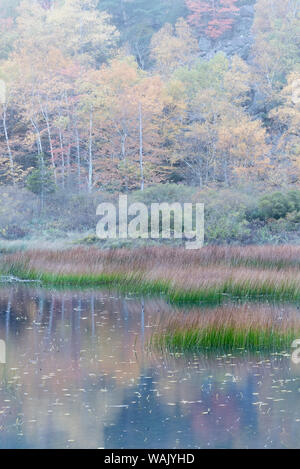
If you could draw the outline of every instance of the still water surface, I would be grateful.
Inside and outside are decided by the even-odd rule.
[[[300,367],[291,363],[290,350],[277,354],[250,354],[242,350],[231,354],[205,352],[187,357],[150,353],[146,348],[147,341],[163,316],[174,314],[173,308],[160,299],[140,299],[96,291],[79,291],[63,292],[14,286],[0,288],[0,339],[6,341],[7,365],[0,364],[0,448],[284,448],[300,448]],[[205,309],[199,313],[210,314]],[[179,314],[189,314],[186,310]]]

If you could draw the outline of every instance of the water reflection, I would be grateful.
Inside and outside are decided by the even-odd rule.
[[[56,292],[19,286],[0,289],[0,339],[5,339],[7,347],[7,365],[0,365],[0,448],[191,448],[300,447],[300,410],[299,406],[300,368],[291,363],[290,352],[278,354],[249,354],[241,351],[233,354],[220,354],[204,353],[186,358],[148,353],[143,346],[159,322],[161,315],[173,314],[173,308],[160,300],[137,299],[100,292]]]

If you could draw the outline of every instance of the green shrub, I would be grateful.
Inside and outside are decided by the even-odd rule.
[[[300,210],[300,191],[294,190],[293,191],[289,191],[287,194],[287,198],[289,205],[289,213],[292,212],[299,212]]]
[[[286,196],[280,192],[275,192],[275,193],[264,195],[259,201],[259,206],[258,204],[259,212],[259,217],[263,220],[284,218],[288,212],[289,204]]]
[[[40,196],[43,194],[50,194],[55,192],[55,185],[53,177],[53,173],[49,169],[45,168],[46,169],[36,169],[31,172],[27,178],[26,185],[28,189],[35,194]]]
[[[286,217],[288,213],[299,212],[300,210],[300,191],[293,190],[286,193],[283,193],[278,191],[271,194],[267,194],[260,198],[258,205],[258,217],[263,220],[273,219],[277,220]]]
[[[147,188],[143,191],[134,191],[129,198],[129,202],[141,202],[149,206],[152,203],[158,203],[165,202],[169,203],[176,202],[180,202],[185,203],[192,202],[197,192],[197,188],[190,187],[180,184],[158,184]]]
[[[31,228],[31,223],[38,210],[38,201],[36,196],[25,189],[8,186],[2,186],[0,189],[0,235],[2,238],[12,240],[24,238],[29,232]]]
[[[205,205],[205,238],[207,242],[212,243],[216,242],[245,241],[250,235],[249,223],[246,217],[246,211],[252,200],[247,196],[248,195],[227,189],[225,190],[211,190],[199,193],[199,199],[203,201]]]

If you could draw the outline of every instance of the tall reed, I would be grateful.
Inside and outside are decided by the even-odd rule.
[[[172,301],[180,302],[219,301],[227,295],[237,297],[258,298],[267,296],[279,300],[287,299],[295,301],[300,299],[300,270],[297,263],[300,262],[300,248],[291,246],[269,247],[250,247],[243,248],[208,247],[198,251],[189,251],[179,248],[143,248],[134,250],[124,249],[102,251],[95,248],[77,248],[61,251],[39,250],[28,251],[2,256],[0,262],[0,268],[3,273],[29,279],[39,279],[45,284],[67,286],[90,286],[97,287],[102,285],[130,289],[137,292],[162,293],[167,294]]]
[[[153,349],[166,350],[173,352],[191,352],[206,348],[233,349],[239,348],[253,350],[273,349],[278,350],[290,349],[293,340],[300,337],[300,315],[294,312],[284,312],[264,306],[256,308],[247,304],[242,306],[229,306],[221,309],[217,309],[204,313],[203,311],[186,315],[177,314],[166,321],[162,318],[159,328],[153,335],[150,341],[150,345]]]

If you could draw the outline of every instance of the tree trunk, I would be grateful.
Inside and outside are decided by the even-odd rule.
[[[51,158],[51,162],[53,170],[55,184],[57,184],[56,168],[55,164],[53,147],[52,142],[52,137],[48,115],[46,112],[45,118],[47,127],[47,131],[48,135],[49,143]]]
[[[37,124],[33,118],[31,118],[31,123],[35,131],[36,135],[37,143],[38,153],[39,155],[43,154],[43,150],[41,138],[40,133],[40,131]]]
[[[40,107],[46,123],[48,136],[50,150],[51,158],[51,162],[53,170],[55,184],[57,184],[56,169],[54,157],[54,153],[53,148],[51,131],[49,117],[47,107],[45,109],[42,105],[41,100],[40,102]]]
[[[67,182],[68,188],[70,185],[70,180],[71,160],[71,127],[71,118],[69,106],[69,102],[67,93],[65,93],[65,98],[66,110],[68,119],[67,130],[68,141],[67,160]],[[63,95],[62,97],[62,101],[64,99]]]
[[[41,190],[40,198],[41,204],[41,212],[43,212],[44,206],[45,193],[44,189],[44,185],[45,167],[43,152],[39,154],[39,158],[40,174],[42,179]]]
[[[141,191],[145,190],[144,189],[144,176],[143,157],[143,125],[142,106],[140,102],[139,107],[139,128],[140,146],[139,144],[140,150],[140,171],[141,187]]]
[[[89,159],[88,178],[88,192],[90,193],[92,192],[93,182],[93,160],[92,147],[93,143],[92,139],[93,127],[93,113],[91,108],[90,113],[90,117],[89,136]]]
[[[226,186],[229,186],[228,169],[228,164],[227,157],[225,157],[224,162],[224,181]]]
[[[62,171],[62,186],[64,190],[65,184],[65,159],[64,155],[63,140],[62,132],[60,128],[59,129],[59,135],[60,145],[61,153]]]
[[[4,104],[2,118],[4,131],[5,135],[5,138],[8,152],[10,164],[10,168],[12,177],[13,185],[15,185],[15,174],[13,157],[8,136],[8,133],[6,121],[7,113],[7,108]]]
[[[78,188],[80,192],[81,176],[81,165],[80,146],[79,133],[78,131],[77,122],[76,120],[75,127],[75,135],[76,143],[77,161],[77,170],[78,184]]]

